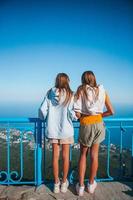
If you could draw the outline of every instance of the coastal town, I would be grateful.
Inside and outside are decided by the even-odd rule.
[[[36,135],[34,134],[34,130],[26,130],[22,131],[18,129],[12,128],[8,133],[7,129],[4,129],[0,128],[0,146],[9,143],[11,145],[16,145],[22,143],[27,143],[27,144],[30,148],[30,150],[34,150],[35,142]],[[100,151],[103,152],[107,150],[108,147],[110,151],[110,152],[115,153],[120,151],[120,146],[112,143],[109,144],[109,148],[106,144],[102,143],[100,146]],[[44,139],[44,136],[42,136],[42,148],[44,148],[44,142],[45,144],[45,149],[48,150],[52,150],[52,146],[51,145],[48,141],[47,139]],[[71,148],[75,150],[81,149],[80,148],[80,144],[76,141],[75,143],[71,145]],[[124,152],[128,151],[129,152],[132,150],[129,148],[123,148],[122,152],[123,151]],[[43,141],[45,140],[45,142]]]

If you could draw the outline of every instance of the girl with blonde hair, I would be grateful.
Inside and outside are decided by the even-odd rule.
[[[94,193],[95,190],[97,186],[95,179],[94,179],[97,173],[98,165],[98,158],[99,144],[104,140],[105,136],[105,129],[102,118],[114,114],[113,108],[108,95],[107,94],[103,86],[104,85],[98,85],[96,81],[96,77],[92,71],[85,71],[82,75],[81,79],[82,83],[78,88],[76,94],[76,101],[74,107],[76,114],[80,121],[79,139],[80,147],[79,171],[79,182],[76,186],[76,189],[79,196],[83,196],[85,186],[84,185],[84,180],[86,168],[86,159],[89,151],[90,153],[90,161],[91,159],[90,168],[90,176],[88,180],[87,189],[88,193]],[[103,110],[105,106],[106,110],[104,112]]]

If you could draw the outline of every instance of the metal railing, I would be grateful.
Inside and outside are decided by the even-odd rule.
[[[43,122],[36,118],[19,118],[1,118],[0,121],[0,140],[1,138],[0,144],[1,148],[0,148],[2,152],[0,152],[0,184],[31,184],[40,185],[42,182],[42,170],[41,166],[42,158],[42,140]],[[31,167],[35,167],[34,168],[33,180],[27,181],[29,180],[24,180],[24,151],[26,147],[25,142],[31,142],[33,146],[32,147],[33,165],[35,166],[26,166],[27,168]],[[16,155],[15,155],[19,150],[19,163],[15,163],[20,165],[19,174],[17,170],[12,170],[11,167],[13,168],[16,166],[11,166],[11,162],[13,158],[14,160]],[[6,155],[6,159],[4,169],[1,169],[2,161],[5,157]],[[16,149],[15,150],[14,155],[11,156],[11,149],[17,145]],[[5,150],[5,152],[3,152],[3,147]]]
[[[37,118],[0,118],[0,184],[5,184],[9,185],[14,184],[30,184],[39,185],[45,182],[45,178],[47,173],[46,168],[47,164],[45,154],[46,150],[46,146],[44,138],[45,126],[44,122]],[[106,146],[107,157],[106,158],[106,177],[97,178],[97,181],[111,181],[117,178],[123,178],[125,175],[125,162],[123,158],[123,151],[125,151],[123,137],[127,132],[131,133],[127,136],[130,136],[130,145],[129,150],[126,155],[131,154],[131,160],[130,166],[131,172],[128,178],[132,178],[133,174],[133,118],[109,118],[104,120],[106,127],[106,143],[104,147]],[[117,152],[119,152],[119,162],[118,173],[117,177],[110,174],[110,168],[111,140],[112,135],[116,129],[119,130],[120,134],[117,138],[117,140],[119,136],[119,148],[117,148]],[[70,168],[69,179],[70,183],[74,183],[74,174],[76,173],[76,169]],[[71,145],[70,152],[70,164],[73,160],[73,156],[72,154],[73,148]],[[75,130],[79,128],[79,123],[74,122],[74,126]],[[28,180],[27,177],[29,172],[32,172],[31,180]],[[26,164],[25,160],[30,158],[27,163]],[[28,151],[30,156],[27,157]],[[28,173],[26,177],[24,173]],[[44,153],[43,150],[43,145],[44,147]],[[44,176],[43,173],[44,170]]]

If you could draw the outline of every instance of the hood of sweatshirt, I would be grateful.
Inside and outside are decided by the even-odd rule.
[[[66,97],[66,92],[63,88],[59,94],[59,89],[54,87],[52,88],[51,89],[48,93],[48,98],[54,106],[61,105],[64,101]]]

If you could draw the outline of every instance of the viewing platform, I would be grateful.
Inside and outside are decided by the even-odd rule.
[[[71,185],[68,190],[66,194],[61,194],[63,193],[58,194],[54,194],[51,190],[51,185],[42,185],[36,188],[37,187],[31,186],[0,186],[0,200],[57,200],[76,200],[80,199],[87,200],[132,200],[133,198],[133,182],[100,182],[94,194],[92,195],[85,192],[83,197],[77,197],[74,185]]]

